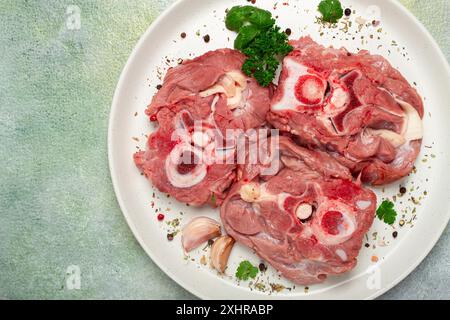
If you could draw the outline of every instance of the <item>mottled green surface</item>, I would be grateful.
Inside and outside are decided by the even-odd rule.
[[[0,164],[3,169],[0,179],[0,298],[194,298],[156,267],[137,243],[125,222],[115,199],[108,170],[106,141],[108,118],[112,97],[119,75],[138,38],[171,0],[74,0],[70,1],[58,0],[46,1],[0,0]],[[449,234],[448,229],[436,248],[414,273],[384,297],[389,298],[449,298]],[[438,41],[446,55],[450,56],[448,21],[449,1],[402,1],[423,21]],[[76,32],[65,27],[67,6],[73,4],[81,7],[81,29]],[[66,270],[71,264],[81,267],[81,290],[67,290],[66,285]]]

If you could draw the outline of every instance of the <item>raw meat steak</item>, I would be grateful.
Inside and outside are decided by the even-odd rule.
[[[255,250],[259,256],[268,262],[286,277],[296,283],[306,285],[324,281],[328,275],[337,275],[351,270],[357,263],[356,258],[361,247],[364,234],[368,231],[373,221],[376,204],[376,197],[374,193],[351,180],[352,176],[348,169],[324,152],[312,151],[296,145],[287,137],[280,137],[279,148],[281,163],[279,172],[273,175],[256,177],[251,181],[242,180],[233,186],[228,196],[221,207],[221,219],[228,234],[238,241]]]
[[[343,49],[326,48],[316,43],[309,37],[305,37],[291,43],[295,48],[293,52],[285,58],[278,88],[271,102],[271,111],[268,115],[268,121],[281,130],[288,131],[298,137],[298,142],[305,146],[326,151],[351,170],[354,175],[361,175],[361,181],[377,185],[388,183],[407,175],[412,169],[416,158],[420,150],[422,135],[423,104],[421,98],[400,73],[389,64],[383,57],[362,51],[354,55]]]
[[[159,129],[149,137],[146,151],[137,152],[134,156],[135,164],[158,189],[171,195],[179,201],[193,205],[201,205],[209,202],[214,205],[219,205],[225,196],[227,190],[236,177],[235,150],[235,136],[227,136],[226,129],[239,129],[243,131],[260,126],[265,123],[266,115],[270,107],[269,89],[259,87],[254,79],[249,78],[240,71],[245,57],[237,51],[229,49],[222,49],[210,52],[193,60],[188,61],[168,71],[161,89],[154,97],[147,110],[148,115],[152,121],[158,121]]]

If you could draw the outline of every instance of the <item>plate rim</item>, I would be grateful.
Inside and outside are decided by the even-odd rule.
[[[201,299],[211,299],[186,283],[183,278],[176,275],[169,269],[163,267],[162,261],[158,260],[151,251],[145,244],[132,220],[131,215],[129,214],[124,201],[119,190],[117,173],[114,171],[113,142],[113,133],[114,115],[119,107],[119,98],[121,89],[125,81],[126,76],[131,66],[132,62],[152,32],[158,27],[159,23],[164,20],[175,8],[190,0],[177,0],[160,13],[155,20],[149,25],[134,47],[123,68],[114,92],[113,98],[109,115],[107,139],[108,157],[108,164],[112,183],[116,199],[124,217],[135,238],[141,247],[157,266],[168,276],[187,291]],[[446,223],[442,224],[440,229],[435,230],[428,244],[410,265],[391,282],[364,299],[371,300],[377,298],[397,285],[416,269],[421,262],[425,259],[438,242],[447,226],[450,219],[450,209],[447,213]],[[410,20],[414,22],[432,46],[433,51],[437,53],[441,61],[445,67],[446,74],[450,79],[450,66],[448,61],[435,39],[416,16],[397,0],[388,0],[391,5],[395,6],[405,14]],[[269,295],[266,299],[270,299]]]

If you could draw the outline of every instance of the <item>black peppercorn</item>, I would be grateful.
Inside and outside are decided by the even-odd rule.
[[[206,43],[208,43],[210,40],[210,36],[209,35],[205,35],[203,38]]]
[[[292,32],[293,31],[289,28],[288,27],[285,31],[286,35],[290,36]]]
[[[398,236],[398,232],[396,231],[394,231],[392,235],[394,239],[395,238]]]
[[[184,31],[182,34],[181,32],[181,36],[180,34],[181,38],[184,38],[182,39],[186,38],[187,35]]]
[[[261,272],[265,272],[267,269],[266,265],[264,263],[260,263],[259,265],[259,269]]]
[[[174,239],[174,235],[172,233],[168,233],[167,236],[168,241],[172,241]]]
[[[350,8],[346,8],[345,10],[345,14],[346,16],[350,16],[352,11],[351,10]]]

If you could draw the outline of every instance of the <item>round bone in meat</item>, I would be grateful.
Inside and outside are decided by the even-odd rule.
[[[165,166],[166,174],[170,182],[174,187],[181,188],[188,188],[193,186],[201,182],[205,177],[207,173],[207,168],[205,164],[201,163],[188,163],[188,165],[192,166],[192,170],[186,173],[180,173],[179,169],[184,153],[189,153],[194,155],[198,159],[202,159],[202,155],[200,151],[190,145],[186,144],[178,144],[171,152],[169,156],[166,159]]]

